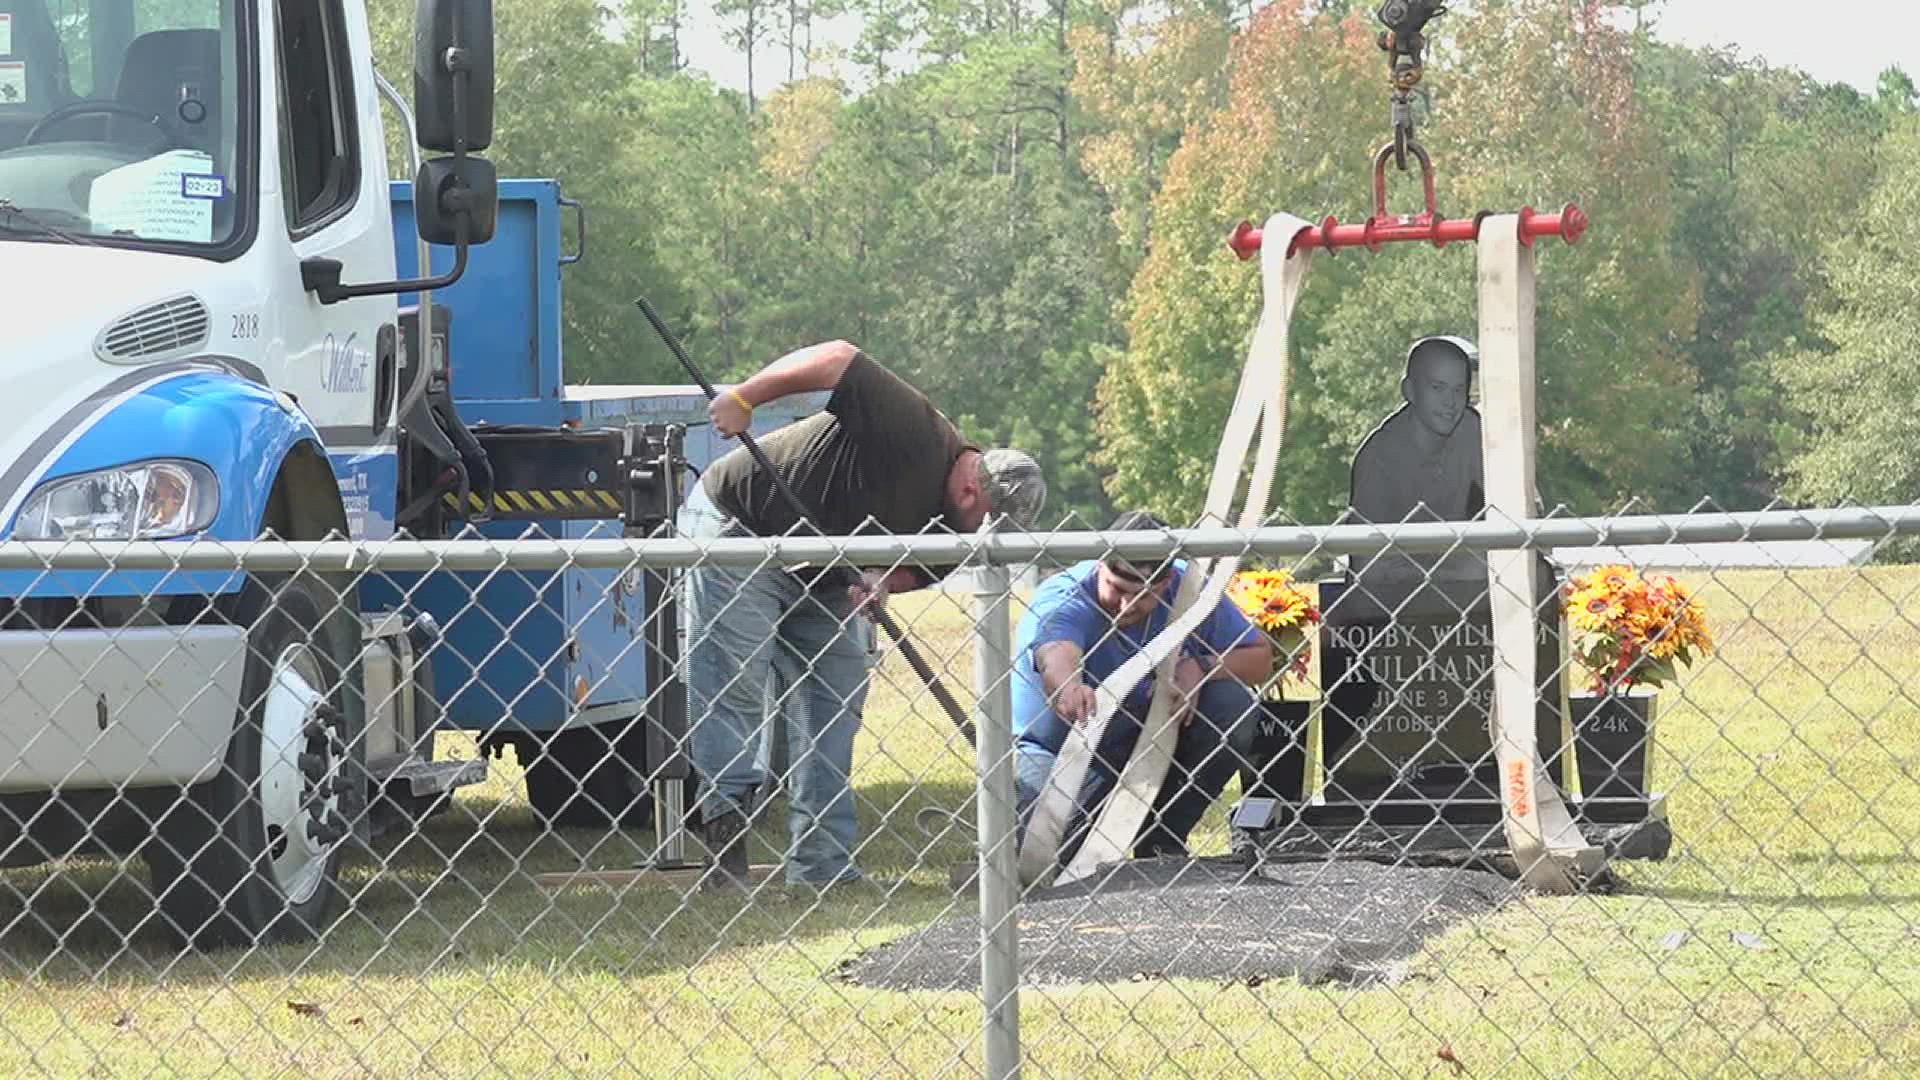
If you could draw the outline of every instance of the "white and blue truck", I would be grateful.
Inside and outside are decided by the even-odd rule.
[[[491,163],[494,11],[490,0],[417,0],[412,103],[377,71],[362,0],[0,0],[0,409],[0,539],[63,542],[305,540],[649,534],[671,520],[689,475],[717,451],[695,387],[568,387],[561,364],[561,278],[585,248],[585,214],[550,180],[497,180]],[[674,837],[687,778],[671,584],[661,573],[587,571],[341,575],[101,570],[0,571],[0,866],[32,865],[88,852],[141,857],[166,924],[196,946],[311,938],[340,914],[339,862],[352,845],[414,822],[487,771],[487,759],[433,761],[435,731],[473,731],[486,751],[515,747],[535,811],[552,824],[649,827]],[[408,131],[410,181],[389,180],[389,115]],[[768,408],[755,426],[775,427],[793,417]]]

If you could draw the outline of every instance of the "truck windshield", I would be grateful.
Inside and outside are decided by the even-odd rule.
[[[58,233],[138,246],[211,249],[227,243],[243,219],[240,140],[245,132],[241,13],[238,0],[0,0],[0,242],[58,239]]]

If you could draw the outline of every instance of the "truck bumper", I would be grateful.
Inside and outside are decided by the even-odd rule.
[[[223,759],[235,719],[245,661],[246,630],[235,626],[0,632],[0,793],[186,784],[210,777]]]

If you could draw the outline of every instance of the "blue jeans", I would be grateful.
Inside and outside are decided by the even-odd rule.
[[[701,780],[699,804],[704,819],[733,810],[750,815],[754,793],[766,790],[766,759],[763,742],[768,686],[775,688],[773,702],[787,721],[789,840],[785,871],[788,882],[822,884],[861,877],[853,862],[857,825],[850,779],[854,743],[865,701],[869,663],[866,619],[855,615],[843,589],[810,594],[800,578],[777,567],[736,568],[702,565],[687,573],[687,682],[692,763]],[[696,482],[677,519],[681,536],[696,540],[751,534],[728,523]]]
[[[1179,733],[1172,762],[1134,847],[1135,857],[1184,853],[1189,833],[1244,763],[1250,761],[1260,712],[1252,690],[1225,677],[1202,685],[1194,719]],[[1063,867],[1072,859],[1130,757],[1144,726],[1146,707],[1130,702],[1113,716],[1090,763],[1055,861]],[[1058,752],[1042,744],[1022,741],[1017,744],[1018,828],[1022,843],[1033,806],[1047,784]]]

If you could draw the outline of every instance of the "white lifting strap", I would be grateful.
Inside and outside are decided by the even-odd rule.
[[[1499,550],[1488,552],[1493,664],[1492,738],[1501,781],[1504,832],[1520,877],[1530,886],[1551,893],[1570,893],[1604,868],[1604,853],[1585,839],[1540,759],[1535,725],[1538,677],[1535,641],[1539,585],[1533,551]],[[1519,241],[1519,217],[1499,214],[1485,220],[1478,239],[1478,295],[1486,501],[1490,520],[1516,522],[1529,519],[1535,505],[1535,249]]]
[[[1085,724],[1071,728],[1033,808],[1020,853],[1020,878],[1024,885],[1050,881],[1069,883],[1128,856],[1165,780],[1179,734],[1173,674],[1181,655],[1179,647],[1221,600],[1241,558],[1191,559],[1174,600],[1168,625],[1097,688],[1097,711]],[[1263,307],[1217,454],[1206,506],[1205,524],[1227,524],[1256,424],[1262,432],[1246,504],[1238,518],[1241,528],[1258,527],[1265,517],[1285,428],[1290,318],[1311,264],[1307,248],[1288,258],[1289,241],[1309,224],[1289,214],[1275,214],[1266,221],[1261,256]],[[1057,856],[1095,749],[1120,703],[1151,667],[1157,667],[1156,689],[1141,736],[1088,835],[1069,865],[1056,876]]]

